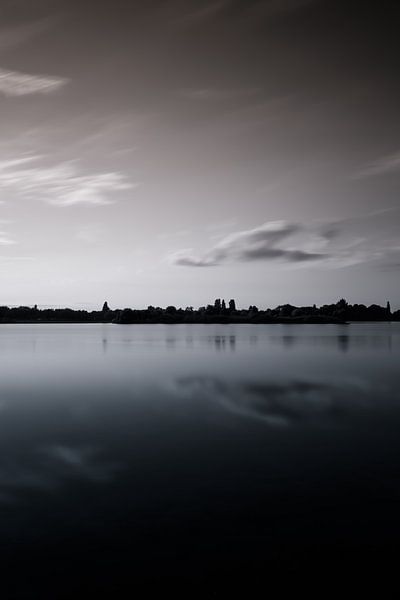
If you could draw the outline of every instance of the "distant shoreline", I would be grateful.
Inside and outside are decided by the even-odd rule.
[[[282,324],[337,324],[346,325],[350,323],[346,321],[336,320],[291,319],[279,319],[268,321],[232,320],[194,321],[140,321],[125,323],[119,323],[112,321],[101,321],[57,320],[16,320],[0,321],[0,325],[13,324],[89,324],[93,324],[142,325],[158,325],[162,324],[167,325],[211,325],[216,324],[223,325],[242,324],[259,325]],[[375,321],[363,321],[366,322],[377,322]],[[380,321],[384,323],[389,321]]]
[[[233,325],[235,324],[240,325],[244,324],[253,325],[275,325],[290,324],[288,325],[311,324],[323,325],[327,324],[348,325],[358,323],[395,323],[400,321],[394,319],[345,321],[336,319],[330,319],[320,320],[309,318],[283,318],[268,321],[240,320],[220,320],[220,319],[204,321],[140,321],[125,323],[118,323],[114,321],[97,320],[95,321],[71,320],[6,320],[0,321],[0,325],[10,325],[15,324],[19,325],[62,324],[68,324],[73,325],[77,324],[86,325],[104,324],[131,325]]]
[[[400,309],[392,313],[389,301],[384,307],[375,304],[368,306],[361,304],[350,305],[343,297],[339,302],[318,307],[314,304],[310,306],[294,306],[290,304],[281,305],[274,308],[260,309],[253,304],[246,309],[238,309],[233,298],[227,303],[222,299],[216,299],[214,303],[195,309],[193,307],[179,308],[170,305],[165,308],[149,306],[145,309],[111,309],[105,301],[101,310],[90,311],[67,308],[49,308],[39,309],[37,305],[32,307],[26,306],[12,307],[0,306],[0,324],[71,323],[157,324],[345,324],[349,322],[385,322],[400,321]]]

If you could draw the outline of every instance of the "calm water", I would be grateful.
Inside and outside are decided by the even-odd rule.
[[[385,579],[397,561],[400,527],[400,324],[376,323],[345,325],[200,325],[2,325],[0,329],[0,526],[2,578],[2,598],[77,597],[78,591],[94,598],[106,589],[109,597],[122,597],[122,584],[139,585],[204,586],[209,597],[219,596],[221,588],[302,575],[314,570],[346,575],[373,567]]]

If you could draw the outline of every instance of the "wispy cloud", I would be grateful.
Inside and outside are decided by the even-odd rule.
[[[400,173],[400,150],[399,152],[389,155],[383,157],[365,166],[354,174],[353,179],[360,179],[374,176],[378,176],[383,174],[388,173],[399,171]]]
[[[182,16],[175,20],[178,24],[192,26],[220,18],[227,14],[251,17],[252,16],[259,18],[268,18],[287,14],[307,7],[319,1],[320,0],[262,0],[255,2],[246,2],[240,3],[233,0],[214,0],[203,2],[201,8],[194,8]]]
[[[34,75],[27,74],[19,72],[0,69],[0,93],[6,96],[22,96],[39,93],[44,94],[50,93],[58,90],[66,84],[68,80],[64,78]]]
[[[21,23],[17,25],[7,25],[0,28],[0,49],[6,49],[16,47],[25,43],[44,32],[56,22],[58,18],[52,17],[45,17],[47,18],[38,19],[29,22]]]
[[[14,245],[18,243],[8,231],[6,231],[6,230],[12,221],[5,219],[1,219],[0,222],[0,227],[6,226],[5,227],[5,229],[1,229],[0,232],[0,246],[7,246]]]
[[[252,96],[254,96],[259,91],[258,88],[235,88],[227,89],[229,88],[206,87],[200,87],[198,88],[187,88],[179,90],[180,95],[185,98],[196,101],[221,101]]]
[[[260,2],[256,2],[253,9],[256,15],[267,17],[270,17],[282,15],[294,12],[306,8],[310,5],[315,4],[321,0],[263,0]]]
[[[7,232],[1,231],[0,232],[0,245],[13,245],[17,243],[14,239],[11,238]]]
[[[382,209],[359,216],[335,221],[312,221],[308,223],[293,223],[285,221],[268,222],[253,229],[235,232],[225,236],[216,243],[210,242],[210,248],[201,253],[196,253],[192,248],[182,249],[167,256],[170,263],[188,267],[213,267],[227,263],[274,262],[290,265],[322,265],[326,268],[343,268],[366,263],[373,264],[379,268],[389,265],[395,269],[399,263],[400,251],[398,243],[398,234],[391,215],[394,209]],[[379,235],[376,234],[378,218],[379,220]]]
[[[40,199],[57,206],[70,206],[80,204],[102,205],[115,203],[114,193],[133,188],[139,185],[129,181],[125,175],[119,172],[112,172],[83,174],[75,161],[64,162],[48,167],[26,167],[27,163],[34,163],[44,157],[38,156],[32,156],[4,161],[0,161],[0,189],[13,189],[22,196],[34,199]]]
[[[180,250],[171,256],[172,263],[183,266],[204,267],[215,266],[225,262],[246,262],[262,260],[271,260],[280,259],[286,262],[295,263],[307,262],[329,258],[328,254],[310,250],[307,246],[311,237],[316,237],[315,233],[308,232],[307,239],[303,241],[301,247],[287,243],[288,238],[293,237],[300,233],[307,233],[303,226],[285,221],[266,222],[258,228],[236,232],[227,236],[201,256],[194,255],[190,249]],[[323,237],[323,232],[318,232],[318,238]]]
[[[204,2],[201,8],[197,8],[189,12],[184,15],[179,17],[175,22],[185,25],[192,25],[206,21],[215,17],[218,15],[231,5],[231,0],[214,0],[210,2]]]
[[[0,256],[0,264],[5,263],[27,261],[35,261],[36,259],[35,257],[29,256]]]

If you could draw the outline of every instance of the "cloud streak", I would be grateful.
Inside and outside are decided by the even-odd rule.
[[[0,93],[8,97],[17,97],[34,94],[46,94],[57,91],[65,85],[68,81],[67,79],[54,77],[32,75],[14,71],[5,70],[0,68]]]
[[[400,172],[400,152],[398,152],[393,154],[385,156],[368,165],[355,174],[354,179],[360,179],[376,176],[382,175],[387,173]]]
[[[320,0],[262,0],[254,3],[246,2],[240,3],[233,0],[213,0],[210,2],[203,2],[201,9],[195,9],[176,20],[182,25],[193,26],[206,23],[220,18],[229,16],[234,17],[238,15],[247,17],[254,16],[258,18],[269,18],[294,12],[307,7],[319,1]]]
[[[92,173],[88,175],[82,174],[75,162],[63,162],[50,167],[26,167],[29,163],[37,161],[43,157],[37,156],[23,158],[4,161],[0,161],[0,189],[12,189],[24,197],[35,199],[41,199],[56,206],[71,206],[80,204],[99,205],[113,204],[116,200],[113,193],[134,188],[138,185],[129,181],[126,176],[119,172]]]
[[[250,97],[254,96],[259,90],[256,88],[234,88],[228,89],[212,87],[200,87],[196,88],[189,88],[180,90],[178,95],[191,100],[204,102],[215,101],[215,102]]]
[[[46,17],[44,18],[16,25],[8,25],[0,28],[0,50],[8,49],[17,47],[27,42],[48,30],[56,21],[57,19],[53,17]]]
[[[10,238],[7,232],[1,231],[0,232],[0,245],[13,245],[17,243],[14,239]]]
[[[193,25],[207,21],[214,18],[218,16],[226,10],[231,4],[231,0],[214,0],[211,2],[205,2],[200,9],[196,9],[179,18],[177,22],[184,25]]]
[[[311,242],[307,238],[316,237],[312,232],[308,233],[303,226],[285,221],[266,222],[258,228],[232,233],[224,238],[207,252],[201,256],[194,255],[191,249],[181,250],[170,256],[172,263],[180,266],[207,267],[219,265],[226,262],[248,262],[265,260],[269,261],[278,259],[291,263],[298,263],[322,260],[330,258],[329,254],[313,251],[306,248],[305,242]],[[288,245],[288,239],[306,233],[306,241],[296,240],[298,244],[301,243],[301,247],[293,244]],[[323,233],[319,233],[318,238],[323,237]]]

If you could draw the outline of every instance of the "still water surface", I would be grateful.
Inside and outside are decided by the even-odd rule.
[[[355,572],[358,564],[377,569],[384,578],[397,560],[400,520],[400,322],[344,325],[77,325],[64,324],[2,325],[0,331],[0,556],[3,567],[3,597],[59,598],[85,590],[88,598],[108,589],[112,597],[121,597],[118,585],[162,582],[192,585],[231,586],[303,572],[312,566],[337,572]]]

